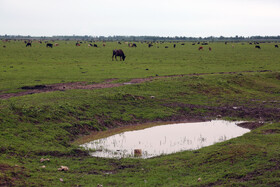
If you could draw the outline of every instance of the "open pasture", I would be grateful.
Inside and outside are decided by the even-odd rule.
[[[88,47],[88,43],[83,43],[77,48],[74,41],[54,41],[60,45],[48,49],[45,44],[33,42],[31,47],[25,47],[24,41],[11,41],[6,43],[0,42],[0,46],[6,45],[0,49],[0,95],[23,92],[23,87],[61,83],[82,82],[87,85],[105,84],[108,79],[116,86],[99,89],[76,89],[24,95],[0,99],[0,186],[154,186],[279,186],[280,170],[279,166],[280,128],[279,124],[280,116],[280,50],[274,47],[274,43],[260,43],[261,49],[256,49],[253,45],[238,43],[211,43],[202,50],[198,50],[199,45],[193,45],[187,42],[179,43],[173,48],[174,43],[155,43],[150,49],[146,43],[136,42],[137,48],[128,47],[125,43],[109,42],[103,47],[103,42],[95,42],[99,47]],[[89,157],[89,152],[77,146],[92,139],[99,130],[109,134],[169,123],[212,120],[217,118],[222,119],[249,121],[242,125],[253,130],[240,137],[194,151],[186,151],[169,155],[165,155],[146,160],[130,158],[120,159],[110,159]],[[125,61],[112,61],[112,49],[122,49],[126,56]],[[120,84],[134,80],[137,84]],[[67,166],[68,171],[61,171],[62,166]],[[211,47],[212,51],[207,50]]]
[[[229,43],[226,45],[223,43],[209,43],[209,45],[205,45],[203,50],[198,50],[199,44],[194,45],[190,42],[182,42],[176,43],[176,48],[173,48],[174,42],[155,43],[149,48],[147,43],[133,42],[129,43],[135,43],[138,47],[129,47],[124,41],[119,44],[116,42],[106,42],[103,48],[103,42],[96,42],[98,47],[88,47],[89,42],[83,43],[77,47],[74,41],[56,41],[51,43],[60,45],[52,48],[47,48],[45,43],[32,42],[32,47],[26,47],[24,41],[11,41],[7,43],[0,41],[0,46],[5,45],[6,48],[0,47],[0,90],[13,90],[25,86],[70,82],[84,81],[89,82],[100,82],[106,79],[116,78],[121,80],[126,79],[160,76],[201,73],[237,72],[246,71],[261,71],[265,70],[278,71],[280,68],[280,50],[274,47],[274,43],[265,43],[261,44],[262,49],[256,49],[254,46],[247,43]],[[126,56],[125,62],[116,61],[112,61],[112,53],[113,49],[122,49]],[[208,47],[212,47],[212,51],[208,51]]]

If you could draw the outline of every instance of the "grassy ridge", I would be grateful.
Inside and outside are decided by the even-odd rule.
[[[125,85],[120,87],[94,90],[69,90],[62,92],[43,93],[11,98],[7,100],[0,100],[0,185],[53,186],[95,186],[99,184],[106,186],[167,186],[228,185],[265,185],[276,186],[280,184],[279,161],[279,145],[280,133],[279,118],[280,86],[278,69],[279,55],[270,44],[265,44],[260,52],[248,45],[235,44],[235,48],[218,43],[211,44],[213,51],[198,51],[197,46],[185,45],[173,49],[170,43],[168,49],[163,48],[165,44],[149,49],[143,44],[137,43],[138,48],[122,47],[128,57],[126,63],[111,62],[111,48],[117,48],[118,44],[110,43],[104,48],[89,48],[83,45],[79,48],[63,42],[58,48],[48,49],[37,44],[27,49],[23,44],[10,42],[6,49],[1,49],[0,66],[5,68],[1,73],[1,90],[8,92],[16,91],[21,85],[29,85],[76,81],[100,82],[108,78],[118,78],[122,81],[132,78],[162,75],[221,72],[271,70],[271,72],[207,75],[160,78],[140,84]],[[87,152],[70,143],[82,134],[88,134],[92,131],[99,131],[126,125],[157,121],[169,121],[189,119],[203,120],[216,118],[220,114],[222,118],[272,121],[241,137],[195,151],[188,151],[145,160],[131,159],[114,160],[88,157]],[[56,171],[63,164],[71,169],[66,172]],[[50,158],[50,162],[40,163],[41,157]],[[22,58],[22,65],[17,61]],[[243,58],[246,63],[239,62]]]

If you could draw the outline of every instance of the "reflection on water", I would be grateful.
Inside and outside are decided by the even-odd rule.
[[[92,156],[99,157],[113,158],[132,157],[136,156],[135,150],[140,150],[142,154],[137,153],[137,156],[143,158],[148,158],[164,154],[168,154],[186,150],[194,150],[233,138],[240,136],[250,131],[249,129],[245,129],[237,126],[237,122],[232,122],[220,120],[213,120],[215,121],[190,123],[184,123],[167,125],[157,126],[141,130],[134,131],[130,131],[118,134],[105,138],[97,140],[81,145],[86,148],[97,150],[91,153]]]

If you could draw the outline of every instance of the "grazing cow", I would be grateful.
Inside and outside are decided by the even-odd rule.
[[[79,44],[77,41],[76,46],[80,46],[80,42]]]
[[[58,42],[57,44],[56,42],[54,46],[59,46]]]
[[[173,46],[175,49],[176,45],[176,44],[174,44]]]
[[[165,46],[165,48],[168,48],[168,46]]]
[[[91,47],[92,45],[93,44],[88,44],[88,47]]]
[[[117,61],[117,56],[121,57],[120,58],[120,62],[122,59],[124,61],[126,57],[124,54],[124,52],[120,49],[118,50],[113,50],[112,61],[113,61],[114,56],[116,61]]]
[[[49,43],[47,43],[46,46],[47,47],[53,48],[53,44]]]
[[[150,44],[148,46],[149,48],[153,46],[154,45]]]
[[[93,47],[98,47],[97,44],[94,44]]]
[[[192,43],[192,45],[195,45],[195,43]]]
[[[134,42],[131,47],[137,47],[137,46]]]
[[[141,157],[142,155],[142,150],[140,149],[134,149],[134,157]]]
[[[107,46],[105,45],[107,44],[103,43],[103,47]]]
[[[203,47],[201,46],[197,49],[199,50],[203,50]]]
[[[26,47],[30,46],[31,48],[31,43],[29,41],[26,45]]]
[[[254,47],[260,49],[262,48],[258,45],[257,45]]]
[[[275,45],[275,48],[278,48],[278,45]]]
[[[212,51],[212,49],[213,48],[209,47],[209,51]]]
[[[6,48],[6,45],[4,45],[3,48]]]

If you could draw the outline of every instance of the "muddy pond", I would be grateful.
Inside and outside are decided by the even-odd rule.
[[[250,130],[235,125],[242,122],[232,122],[221,120],[212,120],[214,121],[189,123],[182,123],[156,126],[140,130],[130,131],[125,132],[89,142],[81,145],[83,148],[96,150],[90,154],[95,157],[116,158],[132,157],[143,158],[147,158],[189,150],[195,150],[237,137],[249,132]]]

